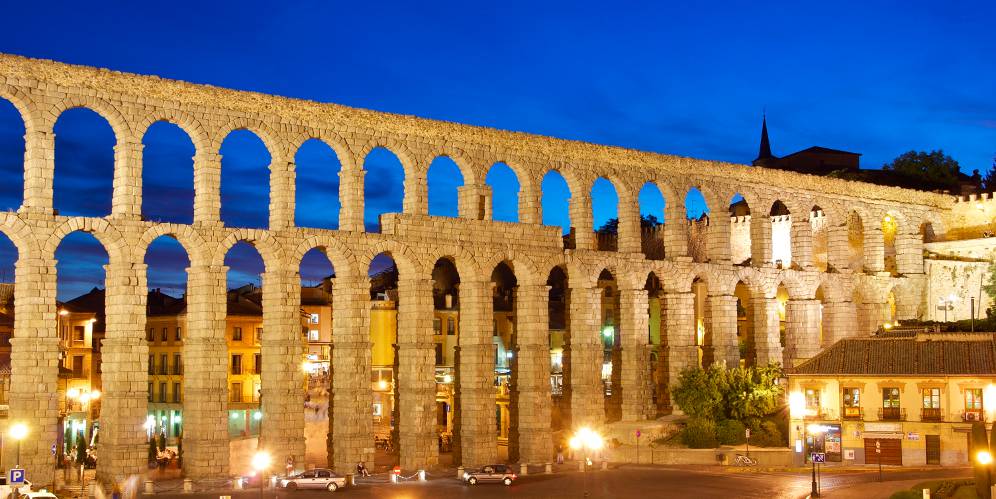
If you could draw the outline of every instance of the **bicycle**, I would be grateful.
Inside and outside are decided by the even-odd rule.
[[[747,455],[738,454],[734,462],[734,465],[748,467],[757,465],[757,460],[753,458],[746,456]]]

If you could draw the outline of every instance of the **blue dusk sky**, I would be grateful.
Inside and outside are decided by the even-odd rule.
[[[783,155],[815,144],[862,153],[862,167],[876,168],[905,151],[942,149],[960,162],[965,173],[990,168],[996,148],[996,5],[992,2],[561,2],[270,2],[48,2],[15,2],[5,6],[0,52],[425,117],[702,158],[748,163],[756,156],[762,110],[766,110],[774,154]],[[65,113],[56,125],[55,206],[63,214],[103,216],[110,212],[114,136],[107,124],[94,113],[79,108]],[[144,138],[145,190],[143,211],[150,220],[192,221],[192,143],[176,126],[157,123]],[[267,151],[260,140],[249,132],[234,132],[222,146],[222,219],[231,226],[263,227],[267,223]],[[336,228],[339,161],[329,148],[312,141],[298,153],[298,225]],[[59,299],[67,299],[102,285],[106,253],[89,235],[73,234],[58,250]],[[22,197],[23,126],[12,106],[0,99],[0,209],[17,209]],[[401,210],[401,164],[386,150],[375,150],[367,159],[367,226],[375,231],[379,213]],[[186,257],[177,244],[161,238],[149,252],[149,285],[179,296],[184,290]],[[440,158],[429,173],[431,214],[456,215],[456,187],[462,183],[454,164]],[[486,179],[495,188],[495,218],[514,221],[517,180],[508,168],[498,164]],[[567,227],[566,185],[554,175],[544,181],[544,223]],[[250,246],[235,248],[229,256],[231,285],[257,281],[263,262]],[[595,227],[616,215],[612,184],[600,182],[593,187]],[[333,270],[315,253],[302,266],[303,281],[311,283]],[[0,278],[11,281],[17,252],[0,236]],[[663,199],[650,189],[641,192],[642,212],[662,217]],[[693,216],[707,208],[692,198],[686,206]]]

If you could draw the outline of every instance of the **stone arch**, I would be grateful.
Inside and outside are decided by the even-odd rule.
[[[352,165],[358,170],[362,170],[365,166],[366,159],[373,150],[379,147],[385,149],[398,158],[402,166],[404,173],[406,179],[411,178],[416,178],[418,175],[416,157],[410,149],[404,142],[389,138],[373,138],[360,147],[356,156],[357,160],[356,164]],[[343,172],[347,166],[343,163]]]
[[[441,247],[430,253],[426,261],[432,260],[433,266],[439,259],[447,259],[451,261],[461,277],[468,280],[474,276],[482,275],[479,267],[476,263],[474,255],[465,248],[461,246],[455,246],[453,247]],[[428,268],[429,274],[431,277],[432,268]]]
[[[477,174],[473,166],[474,162],[463,150],[449,145],[445,145],[431,149],[428,156],[430,159],[425,165],[425,171],[418,172],[421,177],[427,175],[429,168],[433,161],[440,157],[446,157],[453,161],[459,170],[463,178],[465,186],[476,185],[479,181]]]
[[[143,139],[152,125],[158,122],[167,122],[180,128],[191,140],[195,149],[195,155],[207,151],[210,146],[209,134],[197,118],[184,112],[176,110],[163,108],[155,108],[135,124],[135,137],[138,141]]]
[[[282,250],[279,244],[274,237],[270,235],[268,231],[260,229],[235,229],[217,245],[212,261],[212,265],[223,266],[225,258],[231,248],[239,242],[246,242],[257,250],[264,261],[265,271],[269,272],[279,268],[283,259]]]
[[[166,223],[154,225],[145,230],[134,249],[136,257],[144,258],[148,251],[150,245],[161,236],[167,236],[177,240],[189,257],[192,266],[208,264],[210,255],[206,249],[207,245],[199,233],[189,225]]]
[[[63,113],[71,109],[84,108],[94,112],[106,120],[112,129],[115,137],[115,143],[119,144],[125,141],[134,140],[131,127],[123,115],[110,103],[98,97],[70,95],[60,101],[54,103],[46,114],[51,115],[51,121],[48,125],[48,130],[53,130],[55,124]]]
[[[482,182],[490,188],[490,203],[491,219],[497,221],[504,221],[514,223],[522,223],[526,222],[525,209],[531,196],[535,191],[532,186],[530,173],[521,163],[493,157],[488,159],[487,167],[483,170]],[[503,165],[511,172],[513,181],[518,184],[517,189],[512,192],[515,198],[514,220],[498,220],[497,215],[497,196],[493,186],[488,183],[488,177],[494,172],[500,172],[501,169],[495,170],[499,165]]]
[[[300,268],[304,256],[313,249],[321,249],[332,266],[337,275],[353,275],[357,270],[354,254],[350,248],[336,237],[329,235],[322,234],[307,237],[304,241],[300,242],[289,256],[288,264],[290,268]]]
[[[305,142],[313,139],[322,142],[332,150],[337,158],[341,166],[343,171],[351,170],[355,168],[354,160],[347,142],[338,134],[332,131],[324,129],[311,129],[309,128],[287,139],[288,157],[293,159]]]
[[[130,250],[122,234],[110,223],[104,219],[85,217],[70,217],[56,228],[48,238],[44,252],[45,258],[54,258],[55,253],[64,238],[73,232],[80,231],[93,235],[108,253],[108,260],[110,264],[132,262]]]
[[[251,132],[260,139],[270,155],[272,163],[278,160],[278,158],[286,158],[288,153],[286,145],[273,129],[266,123],[255,119],[240,117],[231,120],[221,127],[216,129],[212,138],[211,138],[209,151],[220,154],[221,147],[226,138],[233,132],[237,130],[245,130]]]
[[[41,123],[41,119],[38,113],[38,107],[30,95],[26,93],[18,87],[2,84],[0,84],[0,99],[10,102],[20,115],[26,131],[32,131],[37,130]]]
[[[539,275],[537,268],[533,261],[525,255],[521,255],[506,251],[498,250],[479,262],[481,272],[488,272],[488,275],[481,276],[486,280],[490,278],[490,272],[501,263],[505,262],[513,272],[520,283],[524,285],[531,284],[539,284],[546,281],[544,277]]]
[[[19,259],[38,254],[39,247],[39,243],[31,229],[16,213],[10,212],[0,212],[0,233],[3,233],[11,242],[15,246]],[[55,254],[53,250],[50,254]]]
[[[390,257],[397,266],[400,280],[419,275],[426,275],[425,269],[426,265],[419,259],[417,254],[408,246],[399,242],[384,240],[368,246],[362,250],[354,253],[356,266],[359,270],[369,269],[374,258],[382,253]],[[431,265],[427,271],[431,272]]]

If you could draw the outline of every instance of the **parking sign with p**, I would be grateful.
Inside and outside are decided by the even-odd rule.
[[[8,483],[12,485],[17,484],[23,484],[25,481],[25,473],[24,469],[14,468],[9,470],[9,478]]]

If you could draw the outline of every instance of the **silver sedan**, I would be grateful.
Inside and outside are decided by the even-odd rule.
[[[330,470],[319,468],[303,472],[299,474],[283,478],[279,482],[281,487],[291,490],[302,489],[326,489],[330,492],[334,492],[346,485],[346,478],[338,476]]]

